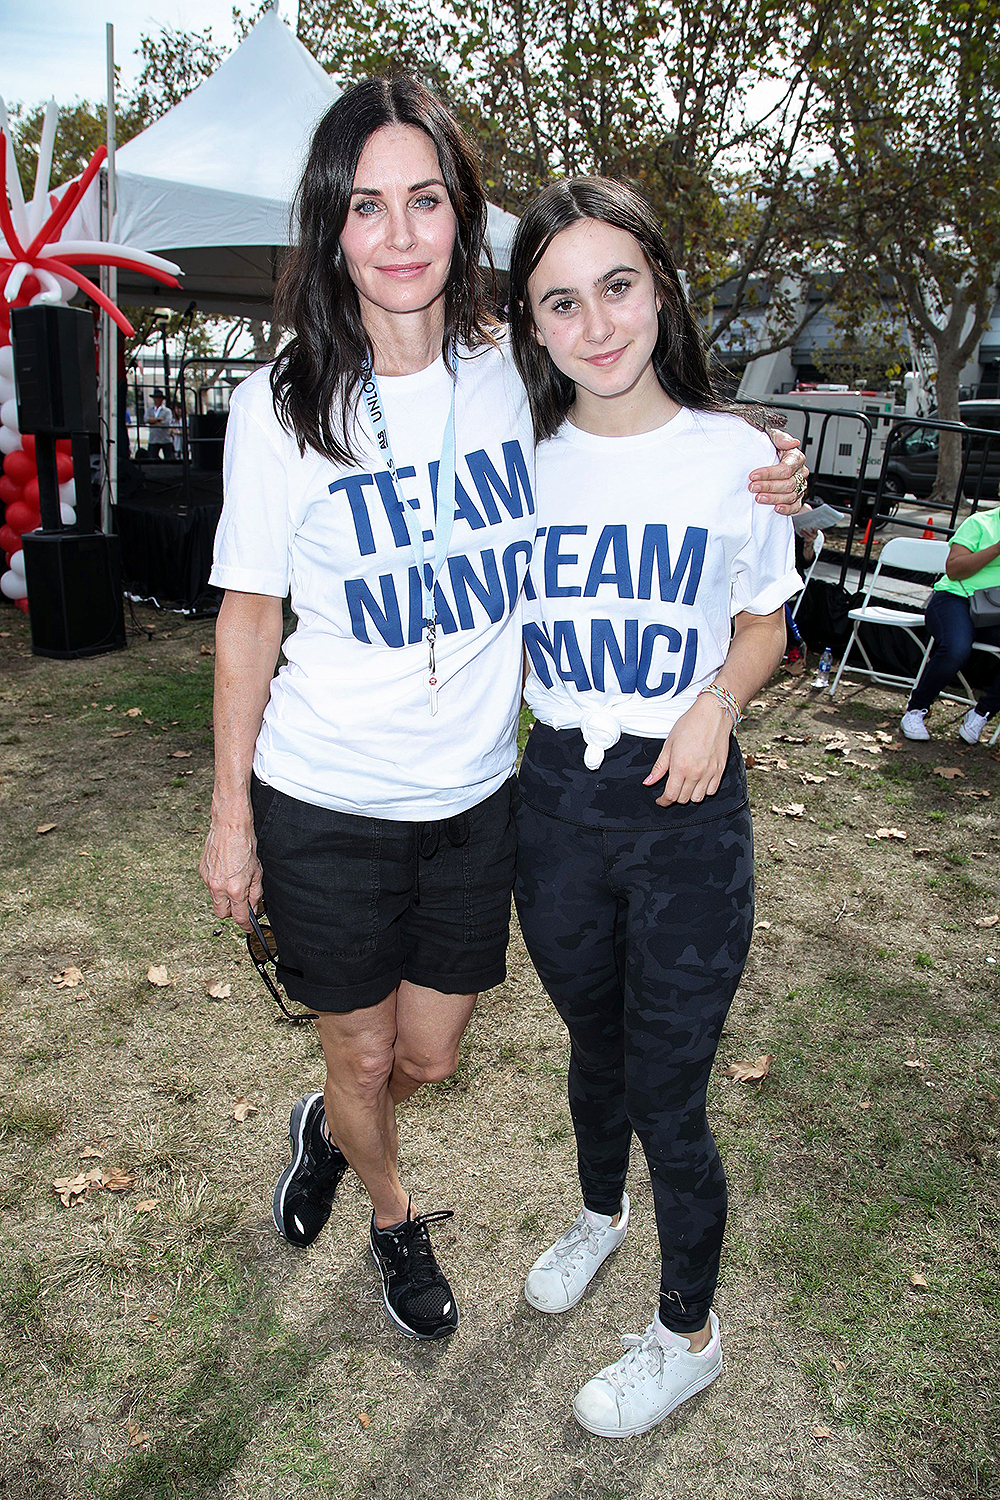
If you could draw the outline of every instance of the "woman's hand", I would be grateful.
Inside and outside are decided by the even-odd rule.
[[[792,515],[803,509],[803,498],[806,492],[809,470],[797,439],[783,430],[768,428],[767,433],[779,455],[779,464],[751,471],[749,488],[759,503],[774,505],[779,514]]]
[[[673,726],[653,767],[643,784],[650,787],[667,775],[666,787],[656,801],[661,807],[675,803],[700,802],[717,791],[727,763],[733,719],[718,697],[702,693]]]
[[[257,857],[252,815],[248,807],[245,813],[220,813],[213,807],[212,819],[199,867],[199,873],[210,892],[215,916],[220,919],[230,917],[247,933],[251,930],[247,905],[252,905],[255,911],[262,897],[261,867]]]

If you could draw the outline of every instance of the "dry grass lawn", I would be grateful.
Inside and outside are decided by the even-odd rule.
[[[759,885],[757,944],[728,1025],[709,1106],[732,1184],[730,1230],[719,1296],[727,1362],[723,1378],[651,1435],[616,1446],[583,1434],[569,1412],[574,1390],[650,1317],[658,1275],[650,1198],[638,1152],[633,1179],[634,1231],[579,1308],[559,1321],[533,1312],[519,1294],[526,1266],[578,1209],[572,1138],[564,1095],[565,1037],[516,938],[508,983],[481,1000],[456,1078],[414,1100],[401,1119],[406,1174],[425,1207],[457,1210],[434,1240],[464,1308],[460,1333],[444,1347],[412,1344],[389,1329],[365,1247],[365,1197],[349,1178],[327,1232],[305,1253],[281,1243],[269,1218],[273,1180],[285,1162],[289,1106],[322,1076],[312,1034],[278,1022],[234,930],[216,923],[195,871],[211,791],[211,625],[148,615],[127,653],[73,663],[32,659],[22,615],[0,615],[0,909],[2,913],[2,1176],[0,1493],[8,1500],[280,1497],[284,1500],[481,1500],[759,1500],[960,1500],[997,1493],[998,1182],[1000,953],[1000,763],[992,751],[956,742],[957,706],[939,709],[930,746],[899,744],[899,696],[845,684],[833,709],[790,679],[775,679],[743,727],[756,815]],[[724,1064],[768,1053],[775,1059],[761,1088],[725,1080]],[[65,1207],[51,1184],[97,1177]],[[841,731],[847,747],[825,751],[822,736]],[[147,981],[149,965],[163,965],[168,984]]]

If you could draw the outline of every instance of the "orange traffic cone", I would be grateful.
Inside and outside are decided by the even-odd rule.
[[[922,539],[935,539],[935,533],[933,527],[933,516],[928,516],[927,524],[922,533]]]
[[[869,519],[862,541],[862,546],[867,547],[871,535],[872,527],[872,519]]]

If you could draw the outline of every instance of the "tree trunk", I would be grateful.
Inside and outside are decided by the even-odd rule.
[[[959,421],[959,385],[960,365],[956,347],[943,347],[946,331],[942,331],[942,340],[937,343],[938,367],[935,385],[937,414],[942,420]],[[961,434],[941,431],[939,435],[939,455],[937,472],[931,497],[932,501],[950,506],[954,501],[961,473],[962,451]],[[947,339],[947,345],[957,346],[957,340]]]

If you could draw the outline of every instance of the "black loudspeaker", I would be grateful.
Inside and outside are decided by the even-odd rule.
[[[124,648],[126,643],[123,605],[119,538],[101,533],[45,532],[25,533],[22,539],[33,654],[62,658],[85,657]]]
[[[77,433],[95,433],[99,431],[93,319],[87,311],[60,306],[37,305],[11,310],[11,337],[13,346],[15,389],[20,430],[29,434],[44,432],[60,438]]]

